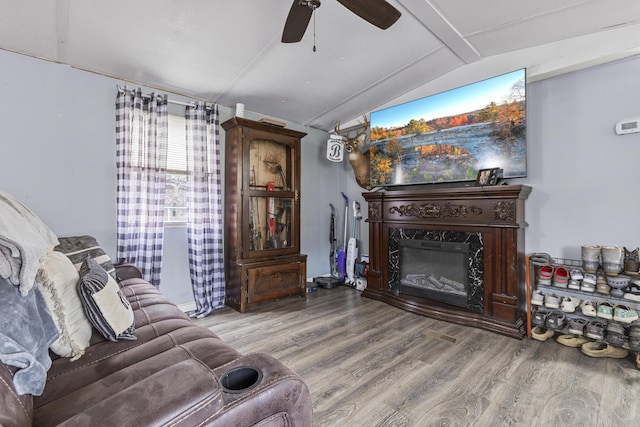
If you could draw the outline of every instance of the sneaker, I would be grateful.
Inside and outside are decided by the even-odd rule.
[[[607,281],[605,276],[598,276],[597,279],[596,286],[596,290],[597,292],[602,294],[609,295],[611,290],[611,286],[608,285]]]
[[[585,332],[585,336],[592,339],[597,340],[602,340],[604,337],[604,333],[606,324],[595,320],[590,322],[586,325]]]
[[[559,335],[556,339],[557,342],[563,345],[570,347],[575,347],[573,348],[581,347],[584,343],[589,342],[588,338],[580,336],[566,335]]]
[[[598,304],[597,313],[597,317],[598,317],[611,320],[613,317],[613,312],[614,308],[613,305],[608,302],[603,302]]]
[[[623,296],[624,299],[640,302],[640,286],[639,286],[635,284],[631,284],[633,285],[629,285],[626,291]]]
[[[583,284],[586,283],[587,283],[591,284],[595,286],[596,285],[597,277],[595,274],[590,273],[586,273],[585,275],[584,273]]]
[[[581,282],[582,281],[578,280],[571,279],[568,283],[568,288],[571,289],[576,290],[580,290],[581,288]]]
[[[554,336],[555,332],[551,329],[549,329],[543,326],[537,326],[532,329],[531,334],[532,338],[537,340],[540,341],[545,341],[549,338],[553,336]]]
[[[591,293],[595,292],[595,286],[594,284],[583,281],[581,285],[581,290],[585,292],[589,292]]]
[[[580,336],[584,335],[584,330],[586,326],[587,322],[587,320],[580,318],[571,318],[568,322],[568,331],[572,334]]]
[[[562,299],[561,306],[562,311],[571,313],[575,312],[576,307],[578,307],[580,303],[580,300],[574,297],[567,296]]]
[[[625,330],[623,326],[619,323],[615,322],[609,322],[605,330],[605,341],[613,346],[622,347],[629,341],[629,337],[625,334]]]
[[[546,324],[546,313],[542,311],[535,311],[532,316],[532,320],[531,321],[533,325],[535,325],[542,326]]]
[[[557,311],[552,311],[547,317],[546,322],[546,326],[550,329],[556,330],[563,328],[566,322],[566,317],[563,312]]]
[[[580,304],[580,308],[582,312],[585,316],[593,317],[597,317],[597,312],[591,301],[585,300]]]
[[[613,315],[613,320],[625,323],[630,323],[638,319],[638,314],[636,310],[624,305],[615,305]]]
[[[602,342],[587,342],[582,345],[581,349],[582,353],[591,357],[602,357],[621,358],[625,358],[628,354],[628,350],[618,347],[612,346],[606,343]]]
[[[531,298],[531,304],[540,306],[543,305],[544,301],[544,294],[539,291],[534,291],[534,292]]]
[[[544,303],[545,307],[550,308],[559,308],[560,306],[560,298],[554,294],[550,294],[545,296],[545,300]]]
[[[584,276],[584,272],[580,269],[575,269],[571,270],[571,279],[574,280],[583,280]]]

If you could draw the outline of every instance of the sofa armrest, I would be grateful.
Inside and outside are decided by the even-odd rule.
[[[263,353],[251,353],[213,370],[222,387],[222,400],[224,407],[222,411],[208,421],[208,426],[218,426],[241,425],[245,426],[270,425],[285,425],[293,427],[307,427],[312,425],[312,403],[310,394],[307,386],[299,376],[269,354]],[[255,367],[260,373],[257,384],[244,390],[235,391],[228,390],[224,376],[237,368]],[[241,386],[246,386],[245,378],[240,377]]]
[[[137,278],[142,279],[143,277],[141,270],[136,266],[132,264],[114,264],[116,275],[119,280],[124,280],[133,278]]]

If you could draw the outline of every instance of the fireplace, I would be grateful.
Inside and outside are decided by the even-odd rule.
[[[383,191],[364,193],[368,208],[370,263],[367,284],[363,296],[383,301],[405,310],[451,322],[477,327],[521,339],[525,332],[526,302],[524,268],[524,201],[531,190],[528,186],[506,185],[490,187],[441,188],[436,186],[412,191]]]
[[[400,293],[404,293],[467,308],[469,307],[468,300],[468,244],[425,240],[404,239],[399,241],[399,279],[398,288]]]

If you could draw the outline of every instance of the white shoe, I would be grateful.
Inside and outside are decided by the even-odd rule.
[[[596,317],[597,316],[597,312],[591,301],[585,300],[580,304],[581,312],[586,316],[592,317]]]
[[[548,308],[559,308],[560,306],[560,301],[559,297],[553,294],[549,295],[545,296],[544,306]]]
[[[535,305],[542,306],[544,302],[544,294],[543,294],[539,291],[534,291],[534,292],[531,299],[531,304]]]
[[[561,306],[562,311],[567,312],[573,313],[580,303],[580,300],[576,298],[573,298],[569,296],[565,297],[564,297],[562,301]]]

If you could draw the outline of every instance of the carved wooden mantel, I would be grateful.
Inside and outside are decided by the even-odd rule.
[[[526,313],[525,280],[524,230],[527,225],[524,219],[524,202],[531,191],[530,186],[516,185],[501,185],[486,187],[441,188],[436,186],[418,190],[384,191],[362,193],[368,204],[368,214],[370,249],[368,284],[362,296],[383,301],[411,312],[460,324],[477,327],[521,339],[525,332],[524,320]],[[483,298],[482,311],[475,311],[397,292],[389,288],[389,241],[390,231],[397,228],[404,229],[460,231],[465,232],[481,233],[483,244]]]

